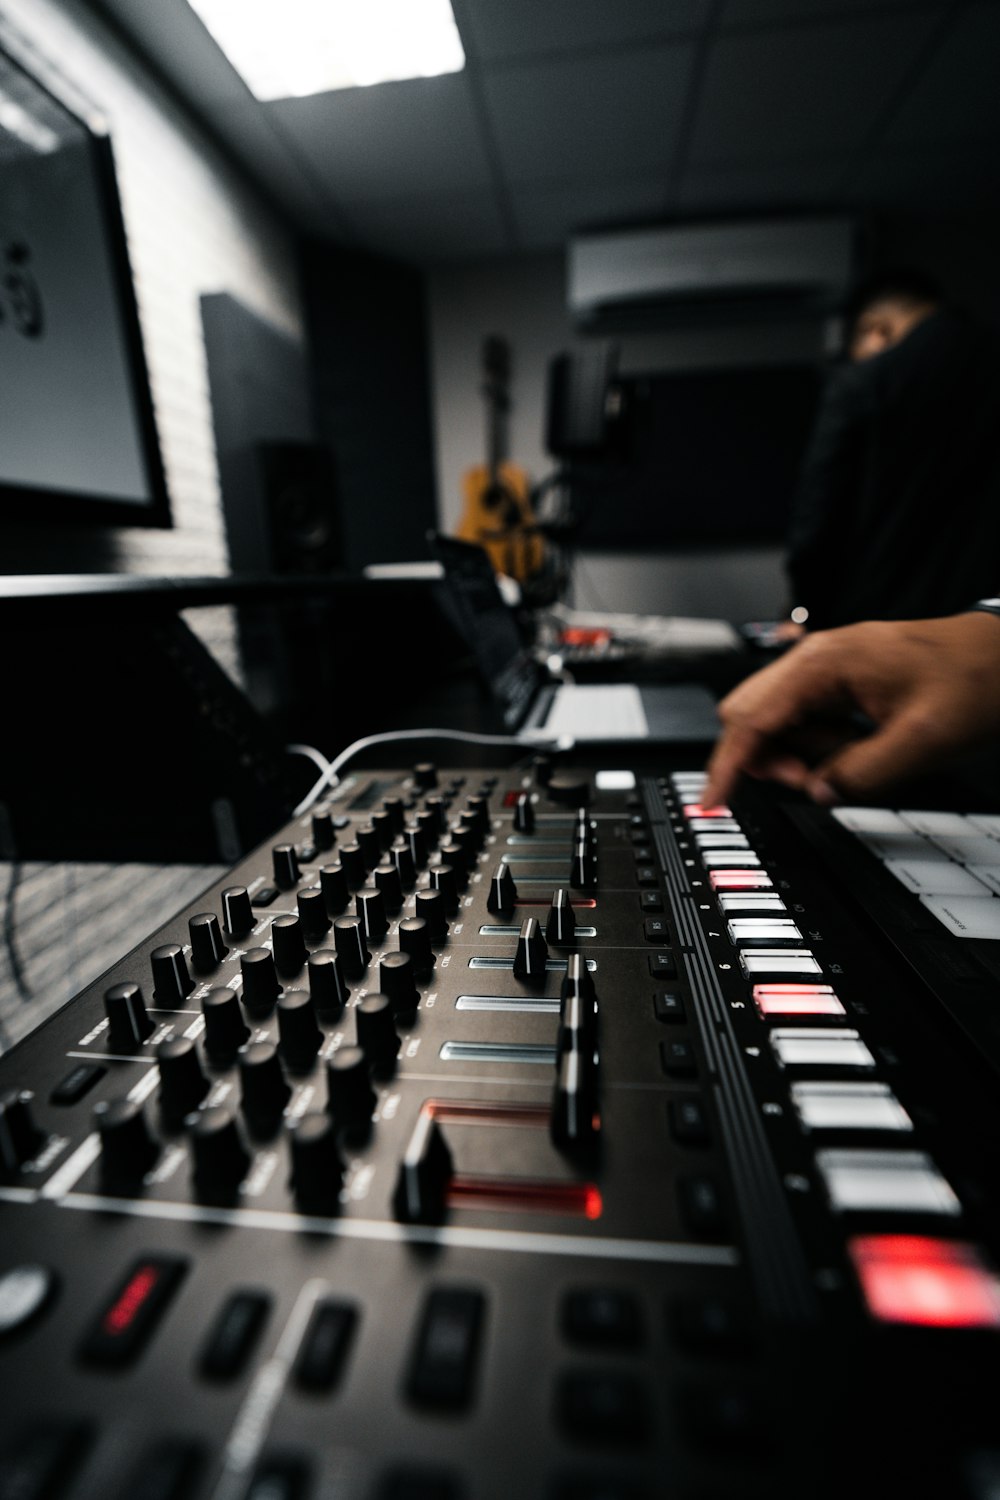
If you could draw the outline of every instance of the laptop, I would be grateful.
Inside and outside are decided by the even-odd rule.
[[[703,687],[692,684],[555,684],[522,641],[514,613],[502,596],[490,559],[482,547],[436,533],[431,538],[432,549],[443,568],[442,605],[470,647],[479,672],[492,695],[504,731],[533,744],[557,744],[564,739],[578,742],[711,743],[720,730],[713,696]]]

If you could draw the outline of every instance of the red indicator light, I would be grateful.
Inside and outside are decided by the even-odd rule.
[[[505,808],[511,808],[516,806],[520,798],[524,793],[524,789],[514,789],[506,792],[501,805]]]
[[[528,1125],[547,1129],[550,1121],[550,1111],[547,1107],[513,1103],[508,1104],[446,1099],[431,1099],[424,1102],[423,1111],[442,1123],[453,1122],[499,1125]]]
[[[450,1183],[447,1196],[449,1204],[456,1207],[548,1212],[581,1217],[594,1220],[600,1217],[603,1209],[601,1194],[595,1185],[582,1183],[537,1182],[497,1177],[467,1176],[455,1175]]]
[[[714,870],[709,873],[709,883],[715,891],[734,891],[752,889],[767,889],[772,887],[772,880],[763,870],[751,869]]]
[[[551,897],[538,898],[526,897],[515,902],[516,907],[549,907],[551,903]],[[583,908],[592,909],[597,906],[596,898],[588,897],[571,896],[569,904],[575,908]]]
[[[136,1271],[117,1300],[105,1315],[103,1322],[104,1330],[110,1334],[121,1334],[129,1328],[159,1282],[159,1274],[155,1267],[143,1266]]]
[[[729,818],[733,816],[732,811],[729,807],[722,805],[707,808],[697,803],[683,805],[683,815],[688,819],[695,818]]]
[[[776,1015],[844,1015],[844,1006],[830,986],[820,985],[771,984],[767,985],[755,985],[752,992],[756,1008],[761,1016]]]
[[[986,1264],[976,1246],[969,1243],[937,1240],[926,1236],[892,1235],[855,1236],[847,1245],[870,1314],[880,1322],[944,1328],[1000,1328],[1000,1280]]]

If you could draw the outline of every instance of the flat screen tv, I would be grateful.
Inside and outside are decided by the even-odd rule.
[[[110,140],[92,131],[7,52],[0,50],[0,523],[43,524],[56,517],[140,525],[169,526],[170,513],[154,421]]]

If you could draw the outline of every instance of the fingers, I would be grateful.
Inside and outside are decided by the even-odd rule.
[[[902,712],[886,721],[875,733],[840,750],[818,765],[803,789],[817,801],[828,803],[833,800],[863,800],[892,783],[929,769],[946,756],[948,747],[921,710]]]

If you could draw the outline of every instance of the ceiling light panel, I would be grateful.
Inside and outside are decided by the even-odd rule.
[[[263,101],[304,96],[389,81],[435,76],[460,70],[466,61],[449,0],[309,0],[188,0],[194,10],[257,98]]]

